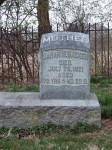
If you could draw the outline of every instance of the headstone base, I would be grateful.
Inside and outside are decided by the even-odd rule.
[[[58,125],[66,125],[73,126],[80,122],[81,123],[93,124],[99,127],[101,127],[101,111],[99,103],[96,96],[93,94],[91,94],[90,99],[84,100],[64,100],[60,99],[56,100],[40,100],[39,95],[39,93],[19,93],[1,92],[0,95],[0,127],[12,127],[16,126],[17,127],[24,128],[31,127],[43,124],[48,124],[46,123],[51,122]]]

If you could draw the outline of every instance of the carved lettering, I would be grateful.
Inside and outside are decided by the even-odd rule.
[[[59,86],[64,85],[77,86],[82,85],[86,85],[88,84],[87,71],[88,71],[87,64],[89,59],[88,57],[88,53],[78,50],[72,50],[66,49],[64,50],[58,50],[44,51],[42,56],[45,64],[47,63],[50,64],[43,68],[45,73],[44,77],[42,78],[46,78],[42,80],[42,83],[46,85]],[[57,39],[57,37],[53,37],[56,38],[53,40]],[[65,38],[63,35],[63,39]],[[81,37],[76,37],[79,38]],[[81,59],[83,60],[80,60]]]
[[[81,36],[75,36],[75,41],[78,41],[83,42],[83,40]]]
[[[80,35],[76,35],[72,34],[72,35],[69,34],[65,35],[63,34],[58,36],[54,35],[53,37],[53,35],[48,37],[44,36],[42,39],[42,43],[53,42],[60,40],[59,41],[61,40],[62,42],[63,40],[66,41],[77,41],[82,42],[89,43],[89,38],[85,35],[83,35],[83,36],[79,34]]]
[[[62,79],[62,84],[65,84],[65,79]]]
[[[81,79],[77,79],[79,78],[75,79],[67,79],[67,84],[72,85],[77,84],[81,85],[79,84],[87,84],[88,84],[87,79]],[[86,83],[85,82],[85,80],[86,80]]]
[[[66,72],[72,72],[71,67],[69,66],[63,66],[63,71]]]
[[[50,37],[44,37],[42,41],[43,43],[46,42],[50,42],[51,41]]]
[[[58,40],[58,36],[51,36],[51,40],[53,41],[57,41]]]
[[[64,73],[66,72],[62,73],[62,78],[73,78],[73,73]]]
[[[74,38],[73,35],[67,35],[67,40],[72,40],[72,42]]]
[[[76,58],[81,59],[88,60],[88,54],[86,52],[82,52],[75,50],[74,51],[70,50],[65,50],[61,51],[57,50],[58,51],[54,50],[50,50],[52,51],[44,51],[43,53],[43,57],[42,55],[43,59],[47,59],[60,58],[66,58],[64,59],[68,58],[68,59],[72,58]]]
[[[59,65],[72,65],[71,62],[71,60],[59,60]]]
[[[73,67],[73,72],[83,72],[83,67]]]
[[[52,84],[60,84],[60,79],[51,79]]]
[[[50,84],[49,79],[44,79],[43,78],[42,83],[47,84],[49,84],[49,82]]]
[[[76,85],[87,85],[88,84],[88,80],[87,79],[83,79],[79,78],[74,79],[72,75],[71,76],[70,78],[70,74],[61,74],[60,72],[60,76],[59,74],[60,78],[58,78],[44,79],[42,80],[43,84],[48,85],[61,85],[59,84],[64,85],[73,85],[71,86]]]
[[[49,72],[53,71],[60,72],[61,68],[61,66],[50,66],[48,70]]]

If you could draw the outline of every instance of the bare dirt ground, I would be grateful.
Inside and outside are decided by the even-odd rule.
[[[94,139],[98,138],[98,139],[102,138],[105,139],[109,139],[109,135],[107,133],[110,131],[112,131],[112,118],[108,119],[103,119],[101,125],[102,123],[101,128],[101,130],[97,131],[98,132],[88,133],[83,133],[78,135],[78,136],[88,138]]]
[[[112,130],[112,118],[109,119],[103,120],[102,121],[102,130],[104,131],[108,131]]]

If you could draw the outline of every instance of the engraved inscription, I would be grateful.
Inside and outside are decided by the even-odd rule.
[[[83,72],[83,67],[79,66],[80,67],[73,67],[73,72]]]
[[[43,54],[43,59],[51,59],[55,58],[53,59],[58,58],[72,58],[83,59],[88,60],[88,54],[84,52],[82,52],[78,50],[60,50],[62,51],[58,50],[53,50],[49,51],[44,51]]]
[[[47,85],[59,86],[64,85],[76,86],[81,85],[87,85],[88,83],[89,82],[87,77],[88,77],[89,61],[89,60],[88,56],[86,52],[81,52],[78,50],[70,50],[66,49],[68,50],[64,50],[60,51],[58,50],[44,51],[43,54],[42,59],[44,60],[43,71],[44,69],[43,77],[42,81],[41,79],[42,84]],[[83,60],[80,60],[81,59]]]
[[[59,60],[59,65],[71,65],[71,60]]]
[[[82,42],[89,43],[89,39],[88,36],[84,35],[83,36],[79,34],[81,33],[78,34],[78,35],[71,33],[73,34],[68,35],[70,34],[64,35],[65,34],[60,35],[56,35],[52,36],[54,35],[48,37],[44,36],[42,39],[42,43],[52,42],[59,41],[77,41]]]
[[[48,70],[50,72],[51,71],[55,71],[60,72],[61,68],[61,66],[50,66]]]

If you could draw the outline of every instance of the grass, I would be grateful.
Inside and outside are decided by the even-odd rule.
[[[100,135],[95,137],[96,133],[92,134],[81,134],[77,135],[69,134],[62,134],[54,133],[56,134],[51,134],[48,136],[44,136],[39,138],[37,137],[33,139],[29,138],[25,138],[18,140],[20,139],[12,139],[4,140],[0,141],[0,148],[4,150],[111,150],[112,148],[112,135],[111,133],[101,134]]]
[[[75,149],[73,148],[80,149],[84,149],[88,142],[90,142],[90,139],[82,137],[78,137],[80,133],[85,133],[89,132],[90,133],[97,132],[100,130],[96,126],[84,124],[80,124],[80,123],[76,126],[72,128],[65,126],[60,126],[50,123],[49,123],[46,125],[39,126],[29,129],[12,128],[8,129],[3,127],[3,128],[0,129],[1,140],[0,143],[0,150],[23,150],[45,150],[58,150],[56,149],[64,150]]]
[[[34,134],[38,136],[39,137],[44,136],[42,135],[47,135],[53,133],[63,133],[74,134],[78,134],[82,133],[91,132],[91,133],[95,131],[97,131],[100,129],[94,125],[91,125],[79,123],[75,126],[71,128],[72,127],[67,126],[57,125],[50,122],[49,123],[45,125],[35,126],[37,127],[23,129],[15,127],[9,129],[5,127],[0,128],[0,135],[5,135],[2,137],[9,137],[6,135],[12,135],[10,136],[14,135],[12,136],[18,135],[18,139],[19,138],[29,135],[33,135]]]
[[[112,79],[101,78],[101,77],[99,78],[95,78],[91,79],[91,92],[96,94],[98,98],[99,102],[101,106],[101,112],[102,118],[108,118],[112,117]]]
[[[82,124],[76,124],[78,125],[72,128],[65,126],[58,126],[54,124],[50,123],[46,124],[48,125],[39,126],[29,129],[11,128],[9,129],[5,128],[1,128],[0,131],[1,138],[0,143],[0,150],[59,150],[90,150],[92,148],[91,150],[96,150],[94,148],[101,150],[103,146],[107,150],[112,147],[112,141],[111,143],[112,138],[112,134],[110,130],[109,134],[108,131],[106,134],[100,135],[100,138],[96,136],[95,138],[95,134],[97,133],[100,134],[100,129],[92,125]],[[107,138],[108,135],[109,141]],[[21,135],[23,136],[18,136]]]
[[[36,85],[11,85],[9,86],[2,90],[2,91],[11,92],[39,92],[39,87]]]

